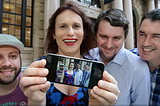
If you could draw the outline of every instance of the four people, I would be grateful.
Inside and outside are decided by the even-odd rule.
[[[102,61],[105,65],[105,70],[109,73],[117,80],[118,84],[118,88],[120,89],[121,93],[116,104],[115,105],[119,106],[119,105],[123,106],[136,105],[134,106],[140,105],[147,106],[149,102],[150,92],[150,78],[149,69],[146,62],[141,60],[140,58],[129,51],[125,49],[123,45],[127,36],[129,27],[129,23],[123,11],[118,9],[109,9],[101,13],[97,19],[94,30],[95,32],[95,36],[97,43],[98,47],[94,48],[89,51],[91,56],[86,56],[86,57],[100,61]]]
[[[44,68],[46,64],[46,59],[41,59],[43,60],[33,62],[31,65],[29,65],[22,75],[20,83],[20,86],[24,93],[28,98],[28,104],[31,105],[43,105],[41,106],[48,105],[77,105],[75,106],[82,105],[108,105],[115,104],[118,97],[120,93],[119,89],[118,89],[116,80],[109,74],[105,71],[103,74],[103,80],[98,81],[98,86],[94,86],[94,88],[88,91],[88,89],[79,87],[75,87],[67,85],[60,84],[49,82],[47,81],[46,76],[48,73],[48,69]],[[85,14],[81,9],[79,9],[77,5],[73,3],[69,3],[67,4],[62,6],[57,9],[50,19],[46,39],[46,52],[49,53],[53,53],[63,55],[80,58],[83,58],[82,54],[86,53],[89,54],[88,50],[92,47],[91,46],[90,36],[92,36],[91,29],[91,24],[88,17]]]
[[[138,33],[138,42],[137,40],[138,45],[138,49],[132,49],[131,51],[136,54],[140,55],[141,59],[145,60],[148,64],[150,72],[151,82],[151,89],[150,102],[150,106],[159,106],[160,104],[160,29],[159,31],[160,25],[160,9],[155,9],[144,15],[141,20],[140,27]]]
[[[0,106],[10,106],[8,105],[17,106],[27,106],[27,97],[24,95],[19,86],[20,79],[21,73],[21,64],[22,66],[21,59],[21,55],[20,55],[23,49],[24,45],[15,37],[11,35],[4,34],[0,34]]]

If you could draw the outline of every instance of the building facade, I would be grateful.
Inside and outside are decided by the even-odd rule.
[[[130,23],[130,27],[128,36],[126,41],[124,45],[126,49],[131,49],[136,47],[137,32],[139,28],[139,24],[141,19],[144,14],[156,8],[160,8],[159,4],[159,0],[108,0],[112,2],[107,2],[107,4],[105,4],[107,0],[1,0],[0,3],[0,33],[12,34],[13,35],[20,39],[25,45],[25,47],[22,53],[22,66],[25,67],[31,63],[32,62],[44,55],[45,55],[44,50],[44,42],[46,34],[47,26],[48,28],[49,22],[48,24],[49,19],[59,6],[60,6],[70,1],[74,1],[78,3],[79,7],[86,13],[88,17],[90,17],[91,21],[94,27],[94,23],[97,17],[102,11],[107,9],[110,8],[117,8],[122,10],[125,12]],[[93,42],[95,42],[94,40],[93,38]]]

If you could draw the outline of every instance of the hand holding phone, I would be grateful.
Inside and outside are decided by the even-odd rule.
[[[64,84],[75,86],[88,88],[92,89],[93,87],[94,86],[98,84],[98,81],[102,79],[102,75],[104,70],[104,64],[101,62],[89,60],[77,58],[65,56],[53,54],[49,53],[48,55],[47,53],[46,59],[47,63],[45,67],[49,70],[49,74],[47,76],[47,80],[51,82],[59,83]]]

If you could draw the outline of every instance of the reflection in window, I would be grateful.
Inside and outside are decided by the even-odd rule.
[[[78,1],[89,5],[93,5],[92,6],[101,8],[100,1],[98,0],[76,0]]]
[[[31,46],[29,42],[31,42],[30,36],[31,30],[31,28],[30,27],[26,27],[26,31],[25,34],[26,32],[25,41],[25,45],[30,46]]]

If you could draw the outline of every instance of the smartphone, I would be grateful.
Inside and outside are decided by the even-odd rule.
[[[49,70],[49,74],[46,76],[48,81],[56,83],[65,84],[74,86],[83,87],[91,89],[96,85],[98,84],[98,81],[102,79],[102,75],[104,70],[104,63],[96,61],[84,59],[71,57],[60,55],[49,53],[48,55],[47,53],[46,60],[47,62],[45,68],[47,68]]]

